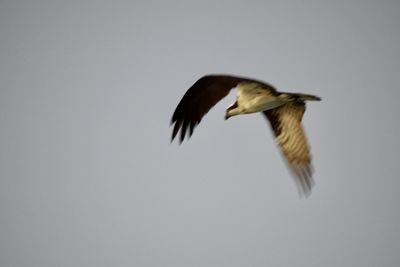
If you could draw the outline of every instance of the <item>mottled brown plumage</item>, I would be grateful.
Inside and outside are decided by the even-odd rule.
[[[312,171],[311,158],[305,134],[301,123],[302,117],[305,111],[305,102],[292,102],[274,109],[263,111],[263,113],[269,121],[273,130],[277,142],[283,154],[284,155],[291,170],[298,179],[296,180],[302,192],[308,195],[309,194],[314,183],[312,179]]]

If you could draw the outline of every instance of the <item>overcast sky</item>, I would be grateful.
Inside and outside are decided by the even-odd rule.
[[[400,95],[400,1],[33,1],[1,0],[0,5],[0,267],[103,266],[173,267],[300,266],[400,266],[400,177],[399,173],[400,125],[399,99]],[[316,186],[308,199],[299,197],[296,187],[274,142],[269,126],[259,114],[240,116],[224,121],[225,108],[236,98],[232,93],[207,114],[189,141],[181,145],[170,143],[170,118],[177,104],[187,89],[201,76],[210,73],[230,73],[261,79],[284,91],[314,94],[323,97],[323,102],[309,102],[303,122],[312,150]]]

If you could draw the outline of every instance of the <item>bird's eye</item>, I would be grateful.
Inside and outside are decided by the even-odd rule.
[[[234,103],[228,108],[229,110],[234,109],[238,107],[238,105],[237,101]]]

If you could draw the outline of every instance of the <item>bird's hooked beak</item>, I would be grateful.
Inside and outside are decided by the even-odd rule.
[[[238,103],[236,100],[233,104],[226,109],[225,117],[225,121],[226,120],[235,115],[237,115],[232,113],[236,113],[231,111],[235,111],[233,110],[237,109],[238,105]]]

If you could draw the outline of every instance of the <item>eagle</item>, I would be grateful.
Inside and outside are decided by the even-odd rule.
[[[231,89],[237,88],[237,96],[235,101],[226,109],[225,120],[237,115],[261,112],[269,122],[278,145],[296,182],[300,195],[309,196],[314,183],[312,178],[313,168],[311,162],[311,158],[310,151],[305,133],[301,123],[306,107],[305,101],[321,101],[320,97],[308,94],[298,93],[279,92],[271,85],[265,82],[251,78],[222,74],[210,74],[202,77],[195,82],[187,91],[177,106],[172,116],[171,123],[173,127],[171,142],[172,142],[180,130],[179,143],[182,143],[186,136],[188,139],[192,134],[195,128],[201,121],[205,115],[212,107],[229,93]]]

